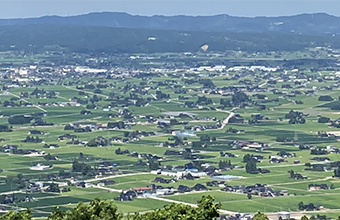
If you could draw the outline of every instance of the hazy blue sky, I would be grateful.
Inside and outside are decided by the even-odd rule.
[[[105,11],[126,12],[131,14],[146,15],[176,15],[180,14],[185,15],[202,15],[227,14],[237,16],[247,16],[251,17],[258,16],[269,16],[290,15],[304,13],[326,12],[333,15],[340,16],[340,0],[91,0],[87,1],[81,0],[18,0],[0,0],[0,18],[33,17],[37,17],[47,15],[59,15],[63,16]]]

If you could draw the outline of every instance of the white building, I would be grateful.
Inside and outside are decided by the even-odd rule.
[[[39,163],[35,166],[30,167],[30,170],[37,170],[41,171],[50,169],[52,167],[44,165],[43,165],[40,163]]]

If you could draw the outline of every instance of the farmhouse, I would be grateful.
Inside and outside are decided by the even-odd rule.
[[[40,163],[39,163],[35,166],[30,167],[30,170],[37,170],[41,171],[50,169],[53,167],[45,165],[44,165]]]
[[[31,130],[27,133],[29,134],[36,135],[41,135],[46,134],[44,132],[37,130]]]
[[[326,184],[309,184],[308,186],[308,190],[328,190],[331,188]]]
[[[59,142],[60,141],[68,139],[74,139],[78,137],[76,135],[66,134],[65,134],[58,137]]]

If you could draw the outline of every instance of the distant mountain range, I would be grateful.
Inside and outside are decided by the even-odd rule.
[[[47,16],[36,18],[10,19],[0,19],[0,26],[4,26],[38,24],[76,25],[89,26],[120,27],[130,28],[145,29],[174,30],[202,31],[225,32],[265,32],[294,33],[317,34],[335,34],[340,33],[340,17],[329,15],[324,13],[310,14],[303,14],[291,16],[271,17],[256,17],[252,18],[246,17],[238,17],[230,16],[225,14],[212,16],[145,16],[131,15],[126,13],[112,12],[100,12],[74,16],[65,17],[55,16]]]
[[[207,44],[210,51],[240,50],[245,51],[295,51],[310,47],[323,46],[327,47],[340,48],[340,18],[324,14],[306,14],[283,17],[258,17],[252,18],[234,17],[226,15],[206,16],[135,16],[124,13],[104,12],[69,17],[49,16],[37,18],[13,19],[0,19],[0,51],[14,50],[37,51],[43,51],[47,48],[54,48],[59,47],[72,52],[142,53],[163,52],[194,52],[200,50],[201,46]]]

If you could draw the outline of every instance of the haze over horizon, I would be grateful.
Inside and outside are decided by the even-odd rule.
[[[62,16],[69,16],[85,14],[93,12],[125,12],[134,15],[147,15],[145,16],[160,15],[170,16],[177,15],[193,15],[191,16],[226,14],[233,16],[246,17],[253,17],[264,16],[269,17],[286,16],[307,13],[325,13],[336,16],[340,16],[340,1],[332,0],[223,0],[158,0],[96,0],[98,1],[90,0],[86,1],[82,0],[27,0],[0,0],[0,18],[5,19],[38,17],[55,15]]]

